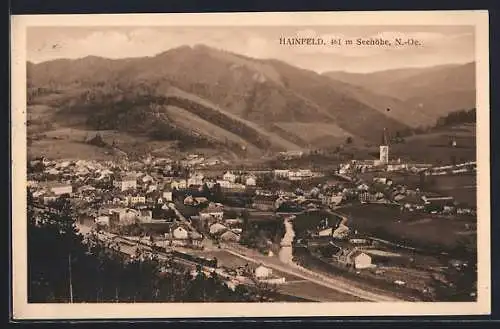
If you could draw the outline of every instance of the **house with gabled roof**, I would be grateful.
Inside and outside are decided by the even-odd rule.
[[[121,190],[122,191],[133,190],[137,188],[137,180],[135,176],[136,175],[129,174],[125,174],[127,175],[122,175],[118,178],[113,181],[113,186]]]
[[[232,172],[228,171],[223,175],[223,180],[233,183],[235,183],[236,179],[236,174],[235,176]]]
[[[207,208],[201,210],[200,213],[200,218],[203,219],[214,218],[218,220],[222,220],[223,218],[224,211],[223,207],[211,203]]]

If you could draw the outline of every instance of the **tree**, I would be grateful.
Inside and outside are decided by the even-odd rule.
[[[353,138],[350,136],[349,135],[346,139],[346,144],[350,144],[353,143]]]
[[[435,299],[442,301],[472,301],[476,299],[477,289],[477,238],[473,235],[459,240],[452,254],[456,257],[463,260],[463,265],[453,266],[449,266],[445,271],[441,277],[434,277],[432,287],[434,290]]]

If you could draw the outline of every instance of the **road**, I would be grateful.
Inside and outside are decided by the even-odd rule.
[[[379,294],[361,289],[350,284],[345,280],[332,278],[301,267],[297,265],[287,264],[282,263],[277,259],[273,257],[266,257],[246,248],[232,245],[223,245],[222,247],[228,252],[247,261],[261,264],[271,269],[292,275],[315,284],[341,293],[347,295],[351,295],[366,301],[381,302],[391,302],[402,301],[402,300],[389,296]]]

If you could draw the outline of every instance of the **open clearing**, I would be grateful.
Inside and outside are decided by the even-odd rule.
[[[432,220],[418,222],[419,218],[412,214],[403,213],[397,208],[384,205],[368,204],[345,207],[337,210],[349,216],[348,226],[356,229],[360,232],[412,247],[437,251],[451,251],[459,245],[461,235],[456,232],[474,231],[475,222],[475,218],[471,218],[467,221],[428,216]],[[467,230],[466,225],[472,227]]]
[[[290,123],[276,123],[277,126],[283,129],[289,133],[293,134],[305,141],[312,143],[321,139],[328,139],[328,141],[339,143],[343,143],[350,134],[338,126],[334,124],[328,123],[329,124],[321,123]]]

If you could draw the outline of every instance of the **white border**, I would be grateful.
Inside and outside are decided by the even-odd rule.
[[[58,15],[12,16],[12,167],[12,203],[13,319],[70,319],[151,318],[234,317],[325,316],[415,315],[460,315],[489,314],[491,310],[490,241],[489,95],[489,31],[487,11],[424,11],[418,12],[332,12],[310,13],[229,13],[178,14],[90,15]],[[164,304],[31,304],[27,304],[26,203],[26,130],[25,122],[26,110],[26,28],[30,26],[237,26],[292,26],[353,25],[472,25],[476,27],[477,99],[478,229],[478,301],[474,303],[414,303],[410,302],[384,303],[345,302],[337,303],[272,303],[240,304],[222,303],[190,304],[186,303]]]

